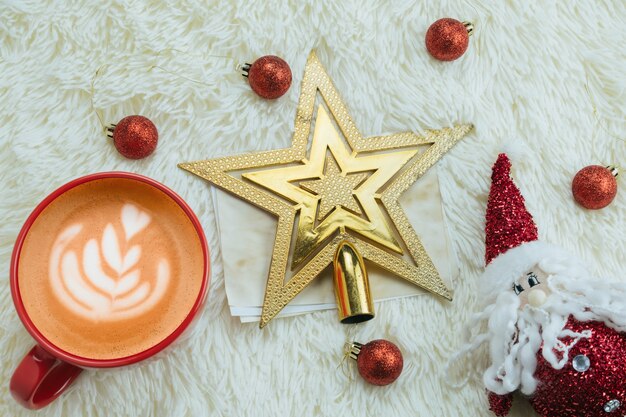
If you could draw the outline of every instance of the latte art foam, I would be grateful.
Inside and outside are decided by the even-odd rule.
[[[121,178],[108,178],[84,183],[62,194],[41,212],[27,233],[20,255],[18,270],[18,283],[21,297],[29,317],[43,336],[59,348],[76,355],[92,359],[114,359],[139,353],[161,342],[183,322],[198,297],[204,275],[204,256],[198,235],[192,223],[178,204],[163,192],[143,182]]]
[[[119,320],[136,316],[149,311],[164,295],[170,280],[170,271],[169,262],[165,256],[156,261],[156,278],[151,282],[141,279],[141,243],[133,244],[131,240],[138,234],[134,241],[140,240],[140,234],[150,223],[152,217],[133,204],[127,203],[122,206],[119,218],[111,221],[119,221],[124,231],[122,243],[112,222],[108,223],[105,227],[100,241],[82,232],[84,228],[80,223],[71,226],[64,230],[56,240],[51,253],[49,277],[55,294],[64,306],[78,315],[91,320]],[[66,248],[77,240],[83,248],[82,253]],[[122,252],[122,247],[128,247],[127,251]]]

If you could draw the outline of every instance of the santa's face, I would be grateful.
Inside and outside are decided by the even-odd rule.
[[[547,282],[550,276],[537,265],[535,265],[519,277],[518,277],[513,285],[512,290],[519,298],[520,302],[520,309],[523,309],[527,304],[537,308],[542,306],[546,301],[551,292]]]

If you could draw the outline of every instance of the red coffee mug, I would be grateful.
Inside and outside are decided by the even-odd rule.
[[[23,324],[37,343],[24,358],[15,371],[10,382],[10,390],[14,398],[26,408],[37,409],[44,407],[57,398],[78,376],[84,368],[106,368],[130,365],[151,357],[164,349],[180,336],[197,314],[205,299],[209,283],[210,262],[207,242],[199,220],[182,198],[161,183],[141,175],[125,172],[104,172],[89,175],[73,180],[53,192],[39,204],[27,219],[18,236],[12,255],[10,270],[10,280],[12,297],[18,314]],[[91,359],[78,356],[58,348],[44,337],[30,319],[21,298],[18,283],[18,267],[20,254],[26,235],[36,219],[47,206],[60,195],[77,186],[87,182],[106,178],[120,178],[140,181],[153,187],[164,193],[177,203],[192,223],[197,233],[203,251],[204,263],[203,278],[197,298],[183,322],[161,342],[142,352],[126,357],[102,360]]]

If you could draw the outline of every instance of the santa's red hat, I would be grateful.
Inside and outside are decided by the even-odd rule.
[[[567,256],[562,249],[538,240],[538,230],[532,216],[525,206],[525,201],[520,191],[513,181],[510,174],[511,166],[511,161],[505,153],[500,153],[492,169],[492,182],[486,212],[486,234],[485,243],[486,247],[485,256],[486,267],[485,276],[489,288],[497,291],[505,287],[510,287],[515,280],[531,268],[547,259],[553,258],[562,259]]]
[[[536,241],[538,237],[537,229],[532,216],[526,208],[524,198],[510,176],[511,162],[506,154],[501,153],[492,169],[492,182],[486,212],[486,250],[485,257],[487,266],[495,258],[513,248],[519,247],[526,242]]]

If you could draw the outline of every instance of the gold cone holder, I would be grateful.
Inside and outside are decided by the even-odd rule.
[[[373,302],[370,291],[368,278],[362,257],[353,245],[346,241],[344,241],[339,244],[334,257],[334,284],[340,322],[346,324],[359,323],[372,319],[375,315]]]

